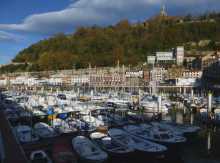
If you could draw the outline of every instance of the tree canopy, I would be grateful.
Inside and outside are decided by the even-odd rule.
[[[211,40],[210,44],[204,47],[203,50],[211,50],[216,48],[215,43],[220,41],[220,14],[216,13],[210,13],[212,14],[199,16],[197,20],[193,20],[191,15],[181,18],[167,17],[155,17],[143,23],[131,24],[127,20],[123,20],[114,26],[102,27],[95,26],[91,27],[82,27],[78,29],[72,34],[67,35],[60,33],[48,39],[40,41],[21,51],[19,53],[13,60],[12,62],[27,63],[25,68],[21,67],[27,71],[55,70],[60,69],[70,69],[74,66],[77,68],[81,68],[88,67],[90,63],[93,66],[111,66],[116,65],[118,61],[122,64],[129,65],[138,65],[136,64],[146,62],[147,55],[151,55],[157,51],[164,50],[168,50],[179,45],[185,45],[186,49],[197,48],[202,48],[197,46],[192,47],[186,43],[193,42],[198,42],[201,40]],[[0,70],[4,73],[7,68],[5,68]]]

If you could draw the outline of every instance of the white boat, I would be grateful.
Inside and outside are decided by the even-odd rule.
[[[103,115],[101,114],[97,116],[97,119],[103,122],[105,126],[109,126],[113,124],[114,123],[113,119],[106,115]]]
[[[81,119],[69,118],[67,119],[66,120],[67,124],[70,126],[72,127],[70,128],[76,128],[76,129],[81,131],[84,132],[92,132],[96,130],[96,127],[90,123],[85,122],[80,120]]]
[[[200,129],[200,127],[191,125],[181,124],[174,123],[163,121],[159,122],[161,123],[157,122],[153,122],[151,123],[153,126],[157,126],[161,128],[169,130],[175,132],[173,133],[178,133],[178,135],[190,134],[197,133]]]
[[[95,133],[90,134],[90,138],[105,151],[113,157],[121,158],[122,157],[127,157],[130,153],[134,152],[134,149],[123,145],[118,143],[115,141],[110,137],[106,134],[98,132],[93,132]]]
[[[87,138],[83,136],[78,136],[72,139],[72,144],[74,149],[79,156],[81,160],[88,162],[92,162],[97,163],[104,162],[108,157],[107,153],[106,153],[100,149],[97,145],[93,143]]]
[[[82,116],[82,120],[89,124],[90,124],[96,127],[104,126],[104,122],[90,115],[84,115],[86,116]]]
[[[167,149],[166,147],[149,141],[143,139],[133,135],[129,134],[121,129],[119,129],[113,128],[115,129],[110,129],[108,132],[109,136],[115,141],[119,144],[120,144],[133,149],[139,152],[149,153],[151,154],[162,153],[166,151]]]
[[[34,126],[34,131],[39,137],[44,138],[48,138],[57,136],[57,135],[53,128],[46,124],[47,123],[40,122],[38,124],[37,122]]]
[[[58,119],[54,119],[52,122],[52,126],[57,132],[61,134],[66,133],[76,132],[77,130],[75,127],[70,125],[65,121],[57,118]]]
[[[157,112],[158,108],[158,103],[157,98],[159,97],[154,97],[150,96],[146,95],[148,96],[143,97],[140,102],[140,105],[144,107],[145,109],[150,111],[153,112]],[[170,101],[166,99],[162,99],[161,104],[161,112],[166,113],[168,113],[168,111],[171,107],[171,103]]]
[[[21,143],[27,143],[37,141],[39,140],[39,137],[33,132],[31,127],[24,125],[18,125],[20,126],[16,126],[14,129],[15,134],[18,139]]]
[[[171,131],[162,129],[160,128],[145,124],[141,124],[140,126],[133,125],[125,126],[124,129],[131,134],[142,138],[145,139],[158,143],[165,145],[173,145],[181,143],[184,143],[186,140],[187,139],[183,137],[178,135],[173,134]]]
[[[50,159],[46,153],[42,150],[36,150],[38,151],[33,151],[30,156],[30,159],[31,163],[52,163],[51,159]]]
[[[117,97],[113,97],[115,98],[111,98],[106,101],[106,103],[110,103],[114,104],[118,107],[123,107],[121,108],[126,107],[124,108],[128,107],[128,104],[131,103],[129,100],[124,99],[120,99]]]

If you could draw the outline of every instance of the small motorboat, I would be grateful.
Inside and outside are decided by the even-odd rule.
[[[50,159],[46,153],[42,150],[36,150],[38,151],[33,151],[30,156],[31,163],[52,163],[51,159]]]
[[[104,126],[104,122],[98,119],[97,118],[90,115],[84,115],[86,116],[82,116],[82,120],[87,123],[92,125],[96,127],[103,126]]]
[[[83,136],[78,136],[72,139],[72,144],[74,149],[79,156],[81,160],[87,162],[100,163],[106,161],[108,157],[107,153],[100,149],[97,145],[93,143],[87,138]]]
[[[54,119],[52,125],[53,127],[58,133],[63,134],[67,133],[76,132],[77,130],[74,126],[70,125],[65,121],[57,118],[58,119]]]
[[[76,132],[78,130],[84,132],[92,132],[96,130],[96,127],[90,123],[85,122],[79,119],[72,118],[68,118],[67,117],[66,122],[74,131],[75,128]]]
[[[18,139],[21,143],[27,143],[37,141],[39,140],[39,137],[33,132],[32,128],[26,125],[18,125],[20,126],[16,126],[14,129],[15,134]]]
[[[191,125],[183,124],[179,124],[170,122],[162,121],[163,122],[158,123],[160,122],[152,122],[152,125],[156,126],[160,126],[158,127],[166,129],[173,131],[173,132],[178,134],[179,135],[188,135],[197,133],[200,129],[200,127]]]
[[[140,152],[146,154],[146,153],[151,154],[164,153],[167,149],[166,147],[149,141],[145,139],[143,139],[134,135],[129,134],[123,130],[122,129],[118,129],[114,128],[108,131],[109,136],[115,141],[119,144],[120,144],[127,147],[134,149],[135,151]]]
[[[130,154],[134,152],[134,149],[124,145],[120,144],[115,141],[110,137],[106,134],[99,132],[95,132],[91,134],[90,133],[90,137],[93,141],[95,143],[99,146],[105,151],[112,157],[120,159],[123,158],[127,158]]]
[[[37,123],[34,125],[34,129],[35,135],[36,133],[39,137],[44,138],[48,138],[57,136],[57,134],[52,127],[51,127],[45,123],[41,122]]]
[[[52,155],[54,163],[77,163],[77,157],[74,153],[71,146],[71,143],[67,142],[69,141],[65,139],[60,139],[56,140],[56,141],[53,146]]]
[[[140,126],[127,126],[126,130],[133,134],[138,135],[143,138],[159,143],[165,145],[174,145],[181,144],[185,142],[186,142],[186,138],[180,135],[176,134],[170,130],[164,129],[157,126],[154,126],[146,124],[140,124]]]

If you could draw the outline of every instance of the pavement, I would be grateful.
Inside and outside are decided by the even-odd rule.
[[[3,152],[5,156],[4,161],[3,159],[2,163],[28,163],[28,161],[22,148],[15,138],[13,133],[11,129],[11,127],[2,110],[0,110],[0,129],[2,136],[2,147],[1,147],[4,152]]]

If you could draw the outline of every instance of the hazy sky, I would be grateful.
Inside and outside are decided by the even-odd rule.
[[[0,0],[0,63],[7,63],[21,50],[31,44],[60,32],[69,33],[74,31],[78,26],[105,25],[116,24],[120,19],[128,19],[132,22],[141,21],[157,14],[163,4],[165,4],[170,15],[185,15],[189,13],[194,14],[204,13],[210,11],[220,11],[220,0]]]

